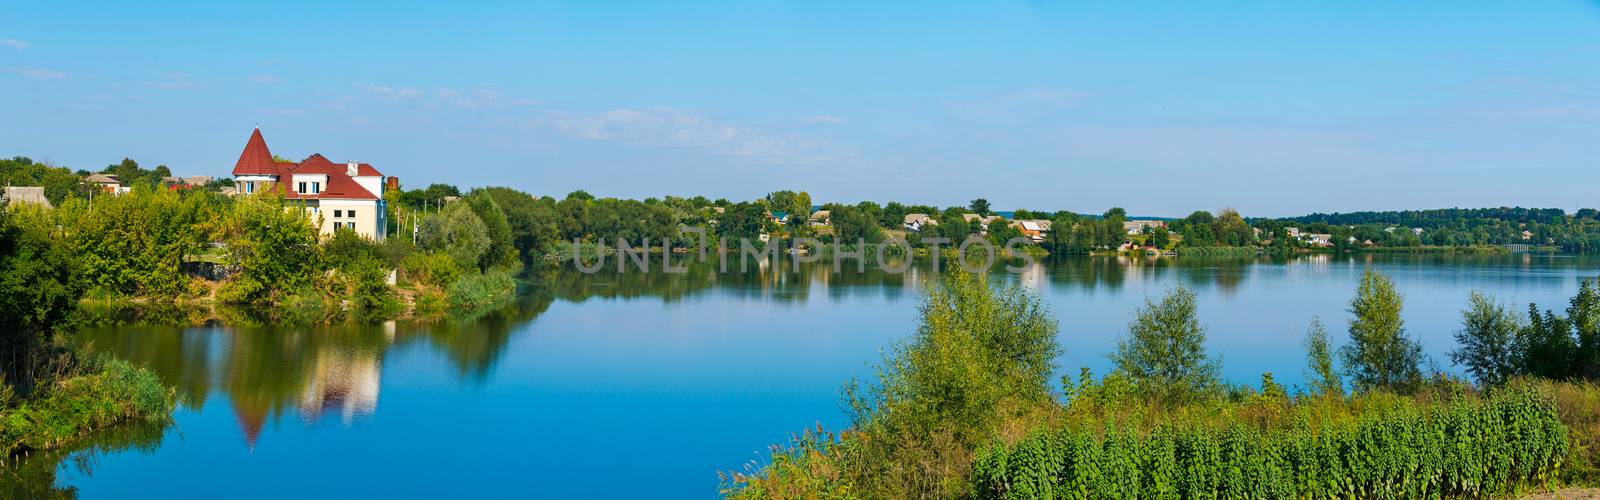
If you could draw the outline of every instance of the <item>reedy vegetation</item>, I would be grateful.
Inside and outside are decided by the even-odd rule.
[[[1041,378],[1054,371],[1056,322],[1032,295],[1015,289],[991,290],[984,278],[955,271],[931,288],[916,334],[885,356],[872,390],[855,381],[847,385],[845,400],[852,413],[852,428],[836,435],[820,428],[800,434],[742,473],[724,475],[724,495],[752,498],[868,497],[1004,497],[1008,498],[1473,497],[1510,494],[1560,483],[1600,483],[1600,386],[1582,379],[1575,361],[1556,379],[1537,377],[1525,346],[1568,336],[1567,349],[1541,354],[1562,359],[1582,358],[1580,320],[1546,317],[1565,327],[1517,327],[1489,298],[1476,294],[1463,314],[1462,336],[1482,336],[1453,355],[1480,382],[1475,386],[1440,373],[1422,377],[1422,360],[1400,321],[1401,296],[1386,276],[1370,271],[1364,275],[1354,297],[1344,369],[1356,391],[1347,395],[1326,330],[1314,319],[1305,335],[1308,388],[1291,392],[1264,373],[1259,387],[1226,385],[1216,379],[1217,361],[1203,353],[1204,329],[1196,321],[1193,293],[1176,286],[1138,310],[1113,358],[1115,370],[1098,380],[1085,368],[1076,380],[1065,376],[1055,394]],[[1581,290],[1568,315],[1585,315],[1597,293]],[[1009,303],[1013,314],[995,312]]]

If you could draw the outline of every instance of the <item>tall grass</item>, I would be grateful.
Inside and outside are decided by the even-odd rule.
[[[1344,401],[1316,398],[1287,406],[1287,425],[1258,425],[1239,418],[1208,426],[1204,419],[1172,419],[1149,429],[1127,428],[1103,422],[1080,422],[1035,432],[1015,444],[995,444],[980,452],[972,476],[972,493],[979,498],[1373,498],[1476,497],[1513,493],[1545,483],[1556,475],[1567,457],[1568,437],[1550,395],[1532,390],[1515,390],[1484,399],[1463,396],[1433,403],[1404,399],[1352,414],[1353,419],[1338,419],[1328,414],[1349,412]]]
[[[27,450],[40,450],[54,448],[92,432],[120,422],[135,420],[158,422],[168,420],[175,403],[175,390],[163,384],[154,373],[110,357],[95,357],[79,368],[80,374],[61,378],[11,407],[0,404],[0,446],[8,455]]]

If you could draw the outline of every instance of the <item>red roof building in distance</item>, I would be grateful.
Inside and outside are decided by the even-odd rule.
[[[313,154],[298,162],[277,160],[268,147],[259,129],[254,129],[232,171],[237,193],[247,195],[273,190],[302,207],[324,234],[329,235],[338,230],[350,230],[371,239],[383,239],[386,235],[386,204],[381,195],[386,183],[385,176],[369,164],[357,162],[335,163],[320,154]]]

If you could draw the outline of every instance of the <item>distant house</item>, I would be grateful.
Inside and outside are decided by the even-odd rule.
[[[38,205],[50,210],[54,207],[45,195],[43,187],[18,187],[8,186],[4,188],[3,194],[4,202],[7,207],[12,207],[22,205]]]
[[[921,231],[923,227],[932,226],[936,226],[937,222],[928,215],[919,213],[906,214],[903,219],[903,224],[906,229],[912,231]]]
[[[1531,231],[1525,230],[1521,232],[1521,239],[1525,241],[1533,238],[1534,234]]]
[[[1285,228],[1287,233],[1290,238],[1297,238],[1297,239],[1301,237],[1301,233],[1299,228],[1294,227]]]
[[[831,226],[831,211],[827,210],[819,210],[812,213],[809,218],[810,225],[818,226]]]
[[[977,223],[985,228],[991,223],[998,220],[1003,220],[1003,217],[996,215],[980,216],[979,214],[971,213],[966,213],[961,216],[967,223]]]
[[[1331,234],[1321,233],[1308,233],[1304,234],[1301,234],[1301,239],[1315,246],[1328,247],[1332,246],[1331,240],[1332,236]]]
[[[773,221],[779,225],[787,225],[789,218],[788,212],[784,211],[770,211],[766,214],[768,219]]]
[[[1030,221],[1039,226],[1041,231],[1047,233],[1052,231],[1053,225],[1053,221],[1048,219],[1035,219]]]
[[[110,174],[96,173],[85,177],[84,181],[93,185],[102,191],[111,194],[122,194],[128,192],[130,189],[122,184],[116,175]]]
[[[1130,235],[1139,234],[1143,233],[1145,229],[1164,228],[1167,226],[1167,222],[1160,220],[1127,220],[1123,222],[1123,228],[1126,233]]]
[[[1414,235],[1418,235],[1419,236],[1424,232],[1423,228],[1412,228],[1411,231],[1412,231]]]
[[[362,236],[381,240],[387,235],[386,202],[378,193],[382,192],[385,176],[367,163],[351,162],[336,164],[320,154],[314,154],[299,162],[277,160],[268,148],[260,132],[257,128],[251,135],[232,172],[237,194],[247,194],[275,190],[293,205],[303,208],[314,223],[321,223],[321,233],[329,235],[340,229],[349,229]]]
[[[1037,243],[1044,241],[1044,233],[1048,231],[1048,228],[1038,220],[1020,220],[1012,223],[1011,225],[1016,228],[1024,236]]]
[[[186,177],[162,177],[162,183],[170,185],[203,186],[213,181],[213,177],[208,176],[190,176]]]

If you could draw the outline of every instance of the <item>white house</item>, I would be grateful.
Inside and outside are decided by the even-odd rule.
[[[1123,222],[1123,228],[1128,235],[1142,234],[1146,228],[1154,229],[1160,227],[1166,227],[1166,222],[1161,220],[1127,220]]]
[[[906,214],[903,219],[904,228],[911,231],[919,231],[926,226],[933,226],[938,225],[936,221],[926,214],[916,213],[912,214]]]
[[[238,194],[249,194],[274,189],[292,203],[302,207],[326,236],[339,229],[349,229],[362,236],[382,240],[386,235],[386,204],[381,196],[386,177],[369,164],[356,162],[337,164],[316,153],[299,162],[276,161],[257,128],[251,135],[232,172]]]

